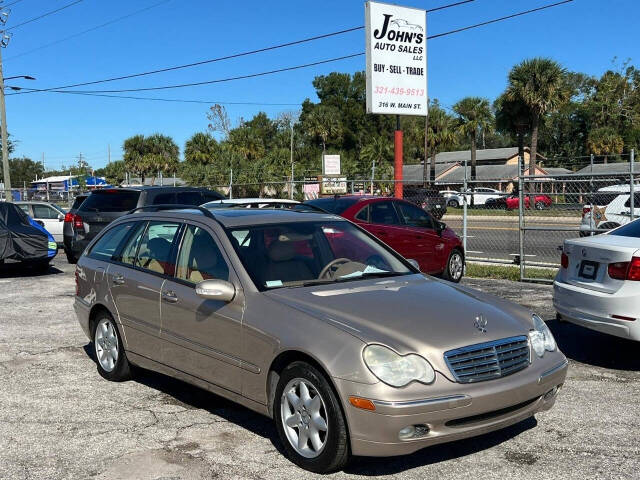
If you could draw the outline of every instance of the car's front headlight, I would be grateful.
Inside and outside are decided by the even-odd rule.
[[[435,380],[435,371],[428,361],[416,354],[410,354],[402,356],[390,349],[381,345],[370,345],[365,348],[363,354],[364,362],[374,375],[383,382],[395,387],[402,387],[414,381],[418,381],[422,383],[429,384]]]
[[[544,321],[537,315],[533,313],[532,318],[534,325],[534,330],[529,331],[529,336],[532,347],[538,357],[543,357],[546,350],[547,351],[555,351],[557,347],[556,342],[550,330]]]

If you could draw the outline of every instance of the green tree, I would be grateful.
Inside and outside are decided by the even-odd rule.
[[[476,166],[477,162],[476,151],[478,134],[489,131],[493,128],[493,116],[488,99],[479,97],[465,97],[454,105],[453,109],[458,115],[459,124],[458,131],[471,140],[471,178],[476,179]]]
[[[43,177],[44,173],[44,170],[41,163],[32,161],[30,158],[24,157],[19,158],[9,158],[9,169],[11,177],[12,186],[15,188],[21,188],[26,184],[27,186],[38,177],[39,178]],[[0,164],[0,174],[3,172]]]
[[[530,113],[530,135],[531,145],[530,152],[529,173],[533,175],[536,168],[539,126],[545,115],[556,111],[571,98],[571,93],[567,80],[567,71],[553,60],[545,58],[534,58],[526,60],[512,68],[509,74],[506,98],[512,101],[520,102],[526,106]]]
[[[618,155],[623,152],[624,144],[622,136],[618,134],[613,127],[601,127],[590,131],[587,142],[589,150],[595,155],[604,156],[604,163],[607,163],[609,155]]]
[[[160,171],[168,174],[176,172],[179,164],[179,148],[172,138],[168,136],[160,134],[154,134],[147,137],[143,135],[136,135],[125,140],[123,147],[124,153],[123,157],[127,170],[139,174],[143,183],[147,176],[152,176],[152,184],[155,183],[156,174]]]
[[[321,105],[314,108],[309,115],[305,117],[304,124],[305,132],[311,139],[315,140],[319,139],[322,146],[322,153],[326,153],[326,145],[329,139],[337,140],[342,133],[342,128],[340,122],[340,116],[338,108]]]
[[[184,151],[184,158],[185,162],[196,165],[212,165],[216,160],[219,155],[219,147],[217,142],[213,136],[209,133],[198,132],[193,135],[186,141]]]
[[[106,181],[110,184],[115,185],[119,185],[126,180],[126,171],[125,162],[121,160],[109,162],[105,167],[94,171],[94,175],[101,177],[105,177]]]
[[[455,119],[446,113],[446,111],[440,107],[436,100],[429,108],[427,126],[427,134],[426,141],[430,158],[429,167],[425,159],[423,170],[423,184],[434,182],[436,175],[436,155],[440,152],[452,147],[455,143],[457,138]]]
[[[372,171],[378,172],[376,177],[381,179],[388,175],[391,170],[392,149],[392,145],[388,137],[376,136],[360,150],[360,157],[364,160],[365,164],[371,165]]]
[[[517,138],[518,148],[518,156],[524,160],[524,143],[525,137],[530,130],[531,122],[531,114],[527,105],[519,99],[512,99],[503,93],[494,101],[495,121],[495,127],[497,131],[503,134],[513,136]],[[524,169],[524,164],[521,168]]]

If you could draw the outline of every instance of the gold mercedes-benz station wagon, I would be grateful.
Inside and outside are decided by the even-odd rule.
[[[508,301],[421,274],[413,264],[349,221],[326,213],[269,209],[210,209],[202,208],[163,210],[159,207],[130,213],[107,226],[87,248],[77,264],[75,308],[80,324],[92,343],[101,376],[116,381],[130,378],[132,365],[177,377],[273,418],[288,457],[301,467],[320,473],[343,468],[351,455],[386,456],[406,454],[439,443],[470,437],[509,426],[551,408],[567,374],[567,362],[542,318]]]

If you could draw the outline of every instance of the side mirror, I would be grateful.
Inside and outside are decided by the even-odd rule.
[[[439,236],[440,235],[443,234],[442,233],[447,227],[445,223],[438,221],[436,221],[436,230]]]
[[[61,214],[58,214],[58,218],[57,216],[59,222],[60,222],[64,221],[65,215]]]
[[[419,270],[420,270],[419,263],[414,259],[407,259],[407,262],[413,266],[415,268]]]
[[[196,294],[201,297],[207,299],[228,302],[232,301],[235,296],[235,286],[231,283],[223,280],[215,279],[210,280],[206,280],[199,282],[196,286]]]

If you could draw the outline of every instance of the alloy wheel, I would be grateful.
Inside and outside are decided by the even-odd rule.
[[[458,281],[462,276],[464,268],[464,263],[461,254],[457,252],[453,252],[449,261],[449,272],[451,277],[454,281]]]
[[[328,425],[327,411],[325,403],[318,390],[312,383],[305,379],[299,378],[293,378],[284,388],[280,402],[282,425],[288,440],[290,444],[297,453],[306,458],[314,458],[320,455],[327,443]]]
[[[117,334],[112,320],[108,318],[102,318],[96,327],[94,342],[96,355],[102,369],[107,372],[113,371],[117,363],[119,355],[119,344]]]

